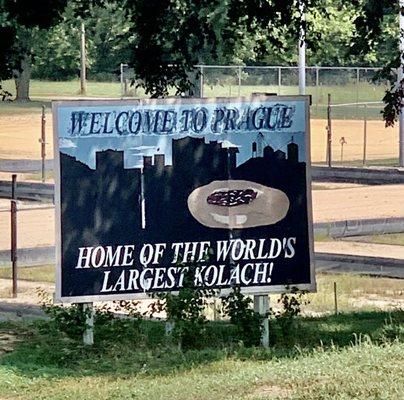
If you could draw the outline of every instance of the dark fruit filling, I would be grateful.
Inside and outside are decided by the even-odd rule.
[[[218,191],[213,193],[208,196],[207,199],[208,204],[230,207],[236,206],[244,204],[250,204],[257,196],[257,192],[252,189],[244,189],[238,190]]]

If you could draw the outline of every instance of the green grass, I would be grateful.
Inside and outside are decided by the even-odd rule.
[[[356,236],[349,238],[345,238],[345,240],[353,241],[358,242],[374,243],[379,244],[384,244],[404,246],[404,233],[398,233],[394,234],[387,234],[368,236]]]
[[[356,188],[360,186],[362,186],[361,185],[353,183],[338,183],[334,182],[326,183],[316,183],[312,182],[312,190],[336,190],[350,188]]]
[[[404,233],[393,233],[391,234],[385,234],[362,236],[356,236],[341,238],[336,239],[329,236],[323,235],[315,235],[314,239],[317,242],[324,242],[338,240],[343,241],[347,241],[368,243],[383,244],[404,246]],[[322,189],[326,190],[325,188]]]
[[[38,172],[39,173],[26,174],[25,176],[25,180],[42,181],[42,173]],[[54,178],[54,174],[53,171],[45,171],[45,179],[46,181],[55,179]]]
[[[321,234],[315,234],[314,237],[314,241],[317,242],[326,242],[335,240],[335,239],[329,236]]]
[[[404,305],[404,290],[402,280],[396,279],[344,274],[317,274],[317,293],[309,294],[305,296],[309,300],[309,304],[303,306],[302,309],[305,314],[310,315],[314,313],[328,313],[333,312],[334,308],[334,291],[333,293],[334,282],[337,282],[338,303],[338,307],[341,312],[363,311],[386,310],[390,310]],[[18,279],[36,282],[44,282],[55,283],[55,267],[51,265],[35,267],[24,267],[18,269]],[[11,267],[0,268],[0,278],[11,279]],[[280,296],[271,295],[271,307],[278,308],[277,301]],[[207,315],[212,317],[213,311],[208,307]],[[316,238],[316,240],[326,240],[326,238]],[[220,309],[219,300],[217,304]]]
[[[332,104],[377,101],[381,101],[384,94],[384,87],[362,82],[358,87],[354,84],[349,83],[344,85],[323,85],[318,88],[307,86],[307,94],[313,95],[312,115],[317,118],[325,118],[327,111],[327,100],[328,92],[332,94]],[[40,102],[66,97],[84,97],[79,94],[79,80],[59,82],[31,80],[30,93],[31,99]],[[279,86],[243,84],[239,89],[236,81],[227,83],[217,84],[212,85],[204,84],[204,97],[248,96],[254,93],[279,93]],[[87,85],[87,97],[106,97],[119,98],[121,94],[121,86],[119,82],[99,82],[89,81]],[[364,108],[355,106],[333,108],[333,117],[337,119],[363,119]],[[16,113],[27,112],[31,109],[37,109],[39,105],[31,106],[26,104],[20,105],[0,104],[0,113]],[[382,107],[381,105],[368,106],[368,119],[381,119],[380,111]],[[298,86],[281,86],[280,95],[293,95],[298,93]],[[3,82],[4,88],[15,94],[14,81],[7,80]],[[138,89],[136,93],[131,94],[137,97],[146,97],[142,89]],[[130,89],[133,93],[135,89]]]
[[[21,341],[14,343],[12,352],[0,356],[0,399],[43,399],[50,400],[73,399],[86,400],[109,399],[113,400],[134,399],[156,400],[161,399],[215,399],[308,399],[312,400],[339,399],[378,399],[401,400],[404,389],[404,346],[402,334],[399,327],[404,321],[403,311],[390,314],[373,312],[316,318],[301,318],[293,335],[293,343],[268,349],[246,349],[238,346],[181,352],[175,347],[163,342],[146,346],[145,339],[151,335],[150,330],[143,340],[136,335],[118,336],[104,339],[95,331],[96,342],[94,348],[85,348],[80,343],[50,329],[46,329],[47,323],[29,325],[5,323],[0,324],[0,335],[14,336]]]
[[[404,291],[401,280],[345,275],[318,275],[318,293],[307,295],[312,304],[303,307],[305,312],[330,312],[333,308],[333,281],[337,282],[339,309],[344,312],[338,315],[327,314],[320,316],[299,317],[287,335],[270,349],[246,349],[231,342],[231,329],[227,322],[210,323],[205,349],[182,352],[165,337],[163,322],[145,321],[138,325],[126,324],[115,331],[95,326],[95,346],[91,348],[83,347],[79,339],[72,339],[55,330],[48,320],[29,323],[0,322],[0,399],[44,399],[48,400],[75,399],[123,399],[212,399],[256,400],[264,398],[275,399],[331,399],[348,400],[383,399],[400,400],[404,391],[404,310],[380,311],[373,305],[364,305],[364,299],[389,299],[390,303],[403,298]],[[53,266],[20,268],[19,273],[31,280],[53,280]],[[271,306],[276,306],[276,296],[271,296]],[[271,324],[272,331],[277,328]]]
[[[80,85],[79,80],[65,81],[47,81],[31,80],[30,85],[30,97],[33,99],[43,99],[52,100],[53,98],[64,97],[83,97],[79,95]],[[120,97],[121,87],[119,82],[103,82],[87,81],[87,96],[94,97]],[[3,81],[4,88],[14,94],[15,92],[14,82],[10,80]]]
[[[37,282],[51,282],[51,283],[55,282],[55,265],[45,265],[47,266],[27,267],[22,267],[18,268],[18,279]],[[11,279],[12,275],[11,267],[0,267],[0,278],[5,279]]]
[[[0,116],[14,115],[31,114],[40,114],[42,111],[42,105],[45,105],[49,114],[51,107],[51,101],[31,101],[29,102],[0,102]]]
[[[365,166],[376,166],[393,167],[397,167],[399,163],[399,159],[397,158],[385,158],[381,159],[375,159],[367,160]],[[333,160],[332,162],[332,166],[336,167],[341,166],[350,167],[348,166],[357,167],[363,167],[363,160],[358,159],[356,160],[345,160],[341,162],[340,160]],[[319,165],[326,165],[326,162],[317,162],[314,164]]]
[[[338,309],[343,312],[388,309],[392,309],[404,306],[404,288],[403,281],[399,279],[384,278],[346,274],[317,274],[317,293],[306,295],[310,303],[302,309],[307,312],[323,313],[331,312],[334,308],[334,281],[337,285],[337,293]]]

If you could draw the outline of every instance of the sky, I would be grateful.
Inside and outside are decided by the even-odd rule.
[[[268,100],[250,98],[246,99],[204,99],[188,101],[186,99],[176,100],[171,99],[165,104],[154,104],[150,102],[133,101],[133,103],[113,101],[108,104],[95,105],[93,101],[91,105],[82,101],[75,104],[71,102],[64,104],[60,102],[57,111],[57,135],[60,152],[73,156],[93,169],[95,168],[95,152],[109,149],[124,151],[124,168],[141,168],[143,164],[143,156],[152,156],[156,154],[165,154],[166,164],[170,165],[172,161],[171,156],[172,139],[178,139],[186,136],[199,137],[204,137],[206,143],[212,141],[220,141],[223,147],[237,147],[239,151],[237,158],[237,166],[251,158],[252,154],[252,143],[260,137],[262,141],[262,147],[269,145],[276,150],[286,151],[286,145],[293,140],[299,147],[299,161],[306,161],[306,135],[308,134],[306,126],[306,108],[304,100],[288,100],[280,98]],[[169,110],[174,115],[183,115],[189,110],[206,116],[207,120],[206,126],[198,133],[189,128],[185,130],[180,128],[181,117],[178,117],[178,125],[170,132],[153,133],[153,129],[133,134],[129,132],[121,134],[112,126],[106,133],[88,134],[91,121],[87,120],[87,124],[83,129],[84,135],[72,133],[72,113],[84,112],[91,113],[109,113],[111,117],[127,112],[148,112],[152,110]],[[260,129],[240,124],[240,129],[226,129],[225,124],[218,125],[216,131],[212,128],[214,119],[218,114],[218,110],[237,110],[240,116],[250,114],[254,110],[274,109],[278,107],[286,107],[294,111],[287,126],[276,126],[270,129],[264,126]]]

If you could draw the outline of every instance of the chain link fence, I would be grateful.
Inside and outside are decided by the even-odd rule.
[[[201,97],[247,96],[255,92],[273,93],[280,95],[289,95],[298,94],[298,67],[272,66],[231,66],[199,65],[195,67],[200,74]],[[353,67],[306,67],[306,89],[308,94],[312,95],[315,115],[326,117],[327,95],[331,94],[334,103],[352,103],[376,101],[381,101],[387,87],[385,82],[377,82],[373,80],[379,68]],[[134,90],[130,83],[134,78],[134,70],[126,64],[121,64],[121,74],[120,79],[122,96],[132,96]]]
[[[306,93],[312,95],[311,122],[311,150],[313,163],[327,163],[329,158],[327,127],[330,123],[332,127],[331,148],[331,161],[333,165],[395,165],[398,161],[398,127],[386,128],[381,115],[384,106],[382,101],[388,84],[374,79],[379,68],[356,67],[306,67]],[[200,97],[224,97],[247,96],[257,92],[284,95],[296,95],[299,91],[298,67],[272,66],[232,66],[198,65]],[[134,78],[134,70],[127,65],[121,64],[121,88],[123,97],[139,95],[130,83]],[[329,94],[332,111],[329,122],[327,114]]]
[[[398,127],[387,128],[382,120],[380,122],[380,115],[385,103],[377,102],[364,102],[350,103],[330,104],[330,110],[326,132],[330,129],[329,137],[331,148],[331,152],[326,152],[326,160],[328,165],[359,166],[375,165],[386,166],[392,166],[397,165],[398,161],[397,156],[399,149]],[[312,152],[315,152],[316,148],[312,148]]]

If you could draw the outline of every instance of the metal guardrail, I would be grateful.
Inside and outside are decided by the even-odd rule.
[[[404,169],[394,168],[377,168],[369,167],[365,168],[359,167],[335,167],[319,166],[312,166],[312,180],[316,182],[341,182],[373,185],[388,184],[395,184],[404,183]]]
[[[54,184],[43,183],[29,182],[18,182],[18,184],[16,187],[16,198],[23,200],[46,201],[54,202]],[[12,197],[12,184],[10,181],[0,180],[0,198],[5,198],[7,199]]]
[[[338,182],[357,183],[373,185],[382,184],[391,184],[404,183],[404,169],[392,168],[380,168],[340,167],[317,166],[312,166],[312,180],[315,182]],[[54,202],[54,184],[48,183],[22,182],[18,182],[16,193],[18,199],[25,200],[37,200],[50,202]],[[12,186],[10,181],[0,180],[0,198],[11,198]]]
[[[383,234],[401,233],[404,232],[404,218],[386,218],[374,219],[352,220],[318,223],[314,223],[314,231],[315,235],[329,237],[338,238],[360,236],[365,236]]]

